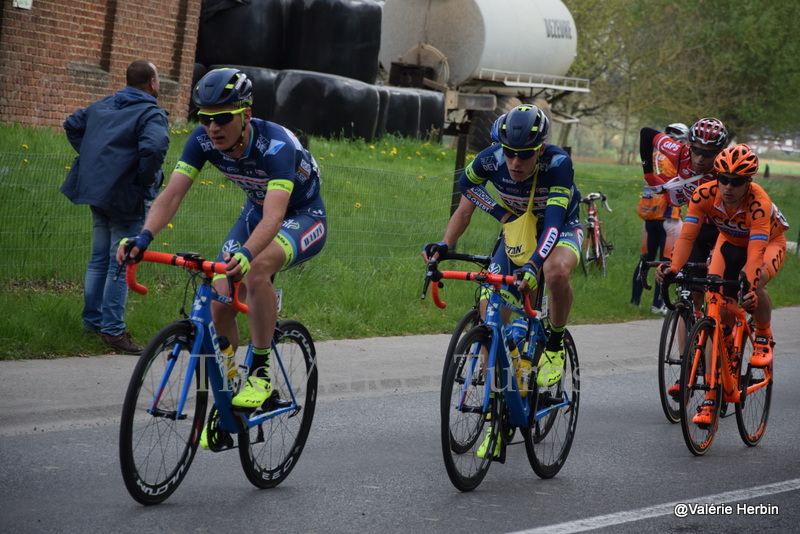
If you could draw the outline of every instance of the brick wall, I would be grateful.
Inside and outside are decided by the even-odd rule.
[[[185,122],[188,108],[201,2],[197,0],[139,0],[135,2],[119,0],[34,0],[30,10],[13,7],[13,0],[4,0],[0,20],[0,122],[60,128],[64,119],[74,111],[125,86],[125,70],[131,62],[138,59],[150,59],[159,69],[161,85],[159,102],[170,114],[170,121],[176,123]]]

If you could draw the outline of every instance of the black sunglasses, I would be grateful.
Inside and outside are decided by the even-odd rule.
[[[197,113],[198,119],[202,125],[209,126],[213,122],[220,126],[226,125],[231,122],[236,114],[240,114],[247,108],[242,108],[232,111],[227,111],[211,113],[199,112]]]
[[[716,156],[720,151],[715,151],[703,149],[698,147],[692,146],[691,149],[692,153],[698,156],[702,156],[706,158],[711,158]]]
[[[718,174],[717,179],[718,183],[721,185],[736,187],[740,187],[746,184],[748,180],[747,177],[735,176],[729,176],[721,174]]]
[[[522,160],[527,160],[531,158],[536,155],[538,150],[542,146],[540,145],[532,149],[517,150],[507,146],[503,145],[503,152],[505,157],[509,159],[516,157],[520,158]]]

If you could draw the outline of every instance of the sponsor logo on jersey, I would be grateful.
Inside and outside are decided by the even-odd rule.
[[[553,248],[556,244],[558,240],[558,233],[557,229],[550,227],[546,232],[544,238],[540,247],[539,248],[539,255],[542,257],[547,257]]]
[[[295,230],[300,228],[299,224],[296,220],[292,219],[287,219],[283,221],[282,226],[287,229],[293,229]]]
[[[267,155],[274,155],[286,144],[282,141],[272,139],[265,153]]]

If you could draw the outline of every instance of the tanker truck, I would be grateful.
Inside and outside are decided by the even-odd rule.
[[[491,125],[498,116],[523,102],[536,103],[556,122],[578,122],[574,118],[552,112],[547,100],[556,92],[589,92],[589,82],[585,79],[565,77],[575,57],[577,46],[577,32],[572,14],[561,0],[385,0],[382,14],[379,61],[387,75],[383,82],[388,85],[424,88],[445,93],[446,134],[467,133],[471,150],[479,150],[490,143],[489,134]]]

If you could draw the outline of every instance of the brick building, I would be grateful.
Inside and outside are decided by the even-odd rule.
[[[0,123],[17,123],[40,127],[60,127],[64,119],[74,111],[125,86],[125,72],[128,65],[136,59],[149,59],[158,67],[161,81],[160,105],[169,111],[171,123],[185,122],[189,101],[201,4],[200,0],[140,0],[133,2],[114,0],[4,0],[0,20]]]

